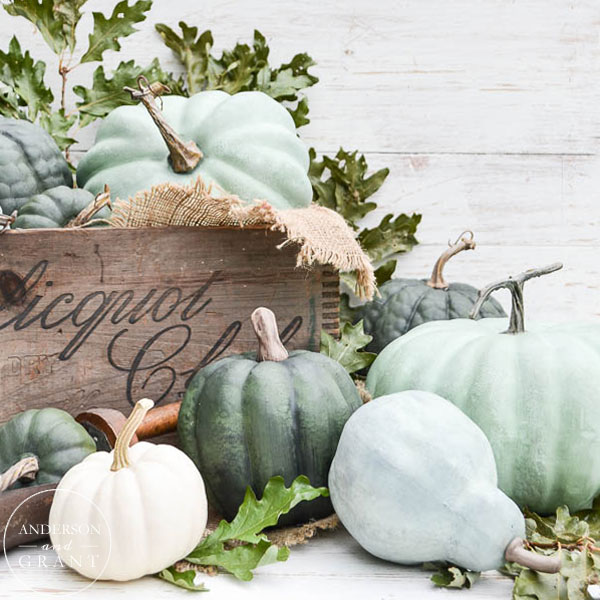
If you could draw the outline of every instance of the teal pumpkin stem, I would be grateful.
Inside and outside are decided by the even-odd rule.
[[[483,304],[493,292],[504,287],[510,291],[512,303],[508,329],[504,333],[512,334],[525,333],[524,318],[524,301],[523,290],[524,284],[527,280],[545,275],[559,270],[563,267],[562,263],[555,263],[538,269],[530,269],[517,275],[493,283],[486,286],[479,291],[478,298],[471,311],[469,317],[472,319],[476,319]]]
[[[204,156],[194,141],[184,142],[173,128],[168,124],[156,103],[155,99],[166,93],[170,93],[170,88],[158,81],[150,84],[145,76],[139,76],[137,80],[138,84],[138,89],[125,86],[123,90],[130,93],[133,100],[138,100],[144,105],[160,132],[169,150],[171,166],[176,173],[186,173],[193,170]]]
[[[505,557],[508,562],[514,562],[537,572],[550,573],[559,573],[562,563],[560,556],[551,557],[539,554],[525,549],[523,539],[517,537],[512,540],[507,547],[505,553]]]
[[[277,362],[282,361],[288,358],[288,353],[280,339],[275,315],[270,309],[263,307],[259,307],[251,314],[251,321],[259,343],[257,354],[257,361],[273,361]]]
[[[113,454],[113,461],[111,467],[111,471],[117,471],[130,465],[128,450],[134,435],[136,431],[143,421],[148,411],[154,406],[154,402],[150,399],[144,398],[137,402],[118,435],[115,444]]]
[[[6,490],[19,480],[33,481],[35,478],[39,470],[39,463],[37,457],[33,456],[26,456],[7,469],[4,473],[0,474],[0,493]]]
[[[430,279],[426,282],[428,286],[437,289],[448,289],[448,285],[443,276],[443,270],[448,260],[457,254],[465,250],[473,250],[476,246],[473,231],[466,230],[462,232],[454,243],[448,242],[448,247],[437,260],[434,266]]]

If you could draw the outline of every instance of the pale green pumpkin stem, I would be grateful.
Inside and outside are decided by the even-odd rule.
[[[257,361],[282,361],[288,358],[288,353],[280,339],[276,319],[274,314],[270,309],[263,307],[259,307],[252,313],[251,318],[252,324],[259,343],[257,357]]]
[[[520,565],[539,572],[548,573],[557,573],[560,571],[562,562],[559,556],[552,557],[539,554],[525,549],[523,538],[514,538],[509,544],[505,551],[505,557],[508,562],[514,562]]]
[[[465,250],[472,250],[476,248],[473,231],[467,230],[462,232],[454,243],[448,242],[448,247],[437,260],[434,266],[430,279],[426,282],[428,286],[437,289],[447,289],[448,285],[443,276],[443,270],[448,260],[457,254]]]
[[[494,291],[503,288],[510,289],[512,304],[508,330],[504,333],[515,334],[525,332],[524,319],[524,306],[523,291],[524,283],[529,279],[542,276],[559,270],[563,267],[562,263],[554,263],[550,265],[542,268],[528,270],[513,277],[495,282],[486,286],[479,291],[478,298],[469,315],[471,319],[476,319],[483,304]]]
[[[111,467],[111,471],[116,471],[129,466],[129,460],[128,449],[132,439],[136,431],[141,424],[147,412],[154,406],[154,402],[148,398],[144,398],[137,402],[116,439],[113,454],[113,462]]]
[[[170,88],[159,82],[149,83],[145,76],[138,76],[138,89],[128,87],[122,88],[131,94],[132,99],[142,102],[159,130],[168,148],[173,170],[177,173],[186,173],[194,169],[203,157],[203,154],[194,141],[184,142],[173,128],[168,124],[156,103],[155,99],[166,93],[170,93]]]
[[[39,465],[37,457],[33,456],[28,456],[21,459],[0,475],[0,493],[12,486],[17,480],[26,480],[30,481],[34,480],[39,470]]]

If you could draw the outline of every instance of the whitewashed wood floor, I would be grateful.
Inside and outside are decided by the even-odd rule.
[[[230,600],[234,598],[304,600],[308,599],[349,600],[401,600],[444,598],[476,600],[511,597],[512,581],[496,572],[486,572],[471,590],[449,590],[437,588],[429,581],[430,573],[414,568],[402,567],[376,559],[365,553],[344,529],[322,533],[306,545],[294,547],[287,562],[259,568],[251,582],[241,582],[228,575],[219,575],[215,577],[201,576],[208,590],[207,600]],[[31,598],[42,596],[61,598],[77,594],[78,598],[126,597],[131,600],[161,597],[191,597],[192,593],[152,577],[126,583],[96,582],[84,591],[80,591],[86,581],[68,569],[20,569],[17,577],[11,573],[3,557],[0,569],[0,599]],[[27,549],[12,550],[9,557],[12,565],[21,556],[27,553]]]

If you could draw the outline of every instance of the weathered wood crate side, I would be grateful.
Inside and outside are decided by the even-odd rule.
[[[337,334],[339,285],[337,274],[330,266],[309,270],[297,268],[294,244],[277,250],[282,235],[263,229],[224,229],[172,227],[156,229],[35,230],[10,231],[0,237],[0,423],[23,409],[54,406],[63,408],[74,414],[92,406],[110,406],[127,412],[142,395],[164,404],[181,398],[190,377],[205,364],[232,353],[255,350],[256,339],[250,325],[250,313],[260,304],[271,308],[277,316],[282,336],[288,348],[318,349],[321,328]]]

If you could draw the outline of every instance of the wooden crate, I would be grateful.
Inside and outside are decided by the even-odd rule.
[[[249,319],[252,309],[264,304],[276,313],[286,347],[318,350],[321,329],[337,333],[339,288],[337,273],[327,266],[309,270],[296,268],[296,249],[293,244],[277,250],[283,235],[263,229],[241,229],[171,227],[152,229],[38,230],[8,231],[0,237],[0,423],[23,409],[51,406],[63,408],[74,414],[92,406],[110,406],[126,411],[143,395],[163,404],[180,399],[191,376],[201,367],[228,354],[256,349],[255,338]]]

